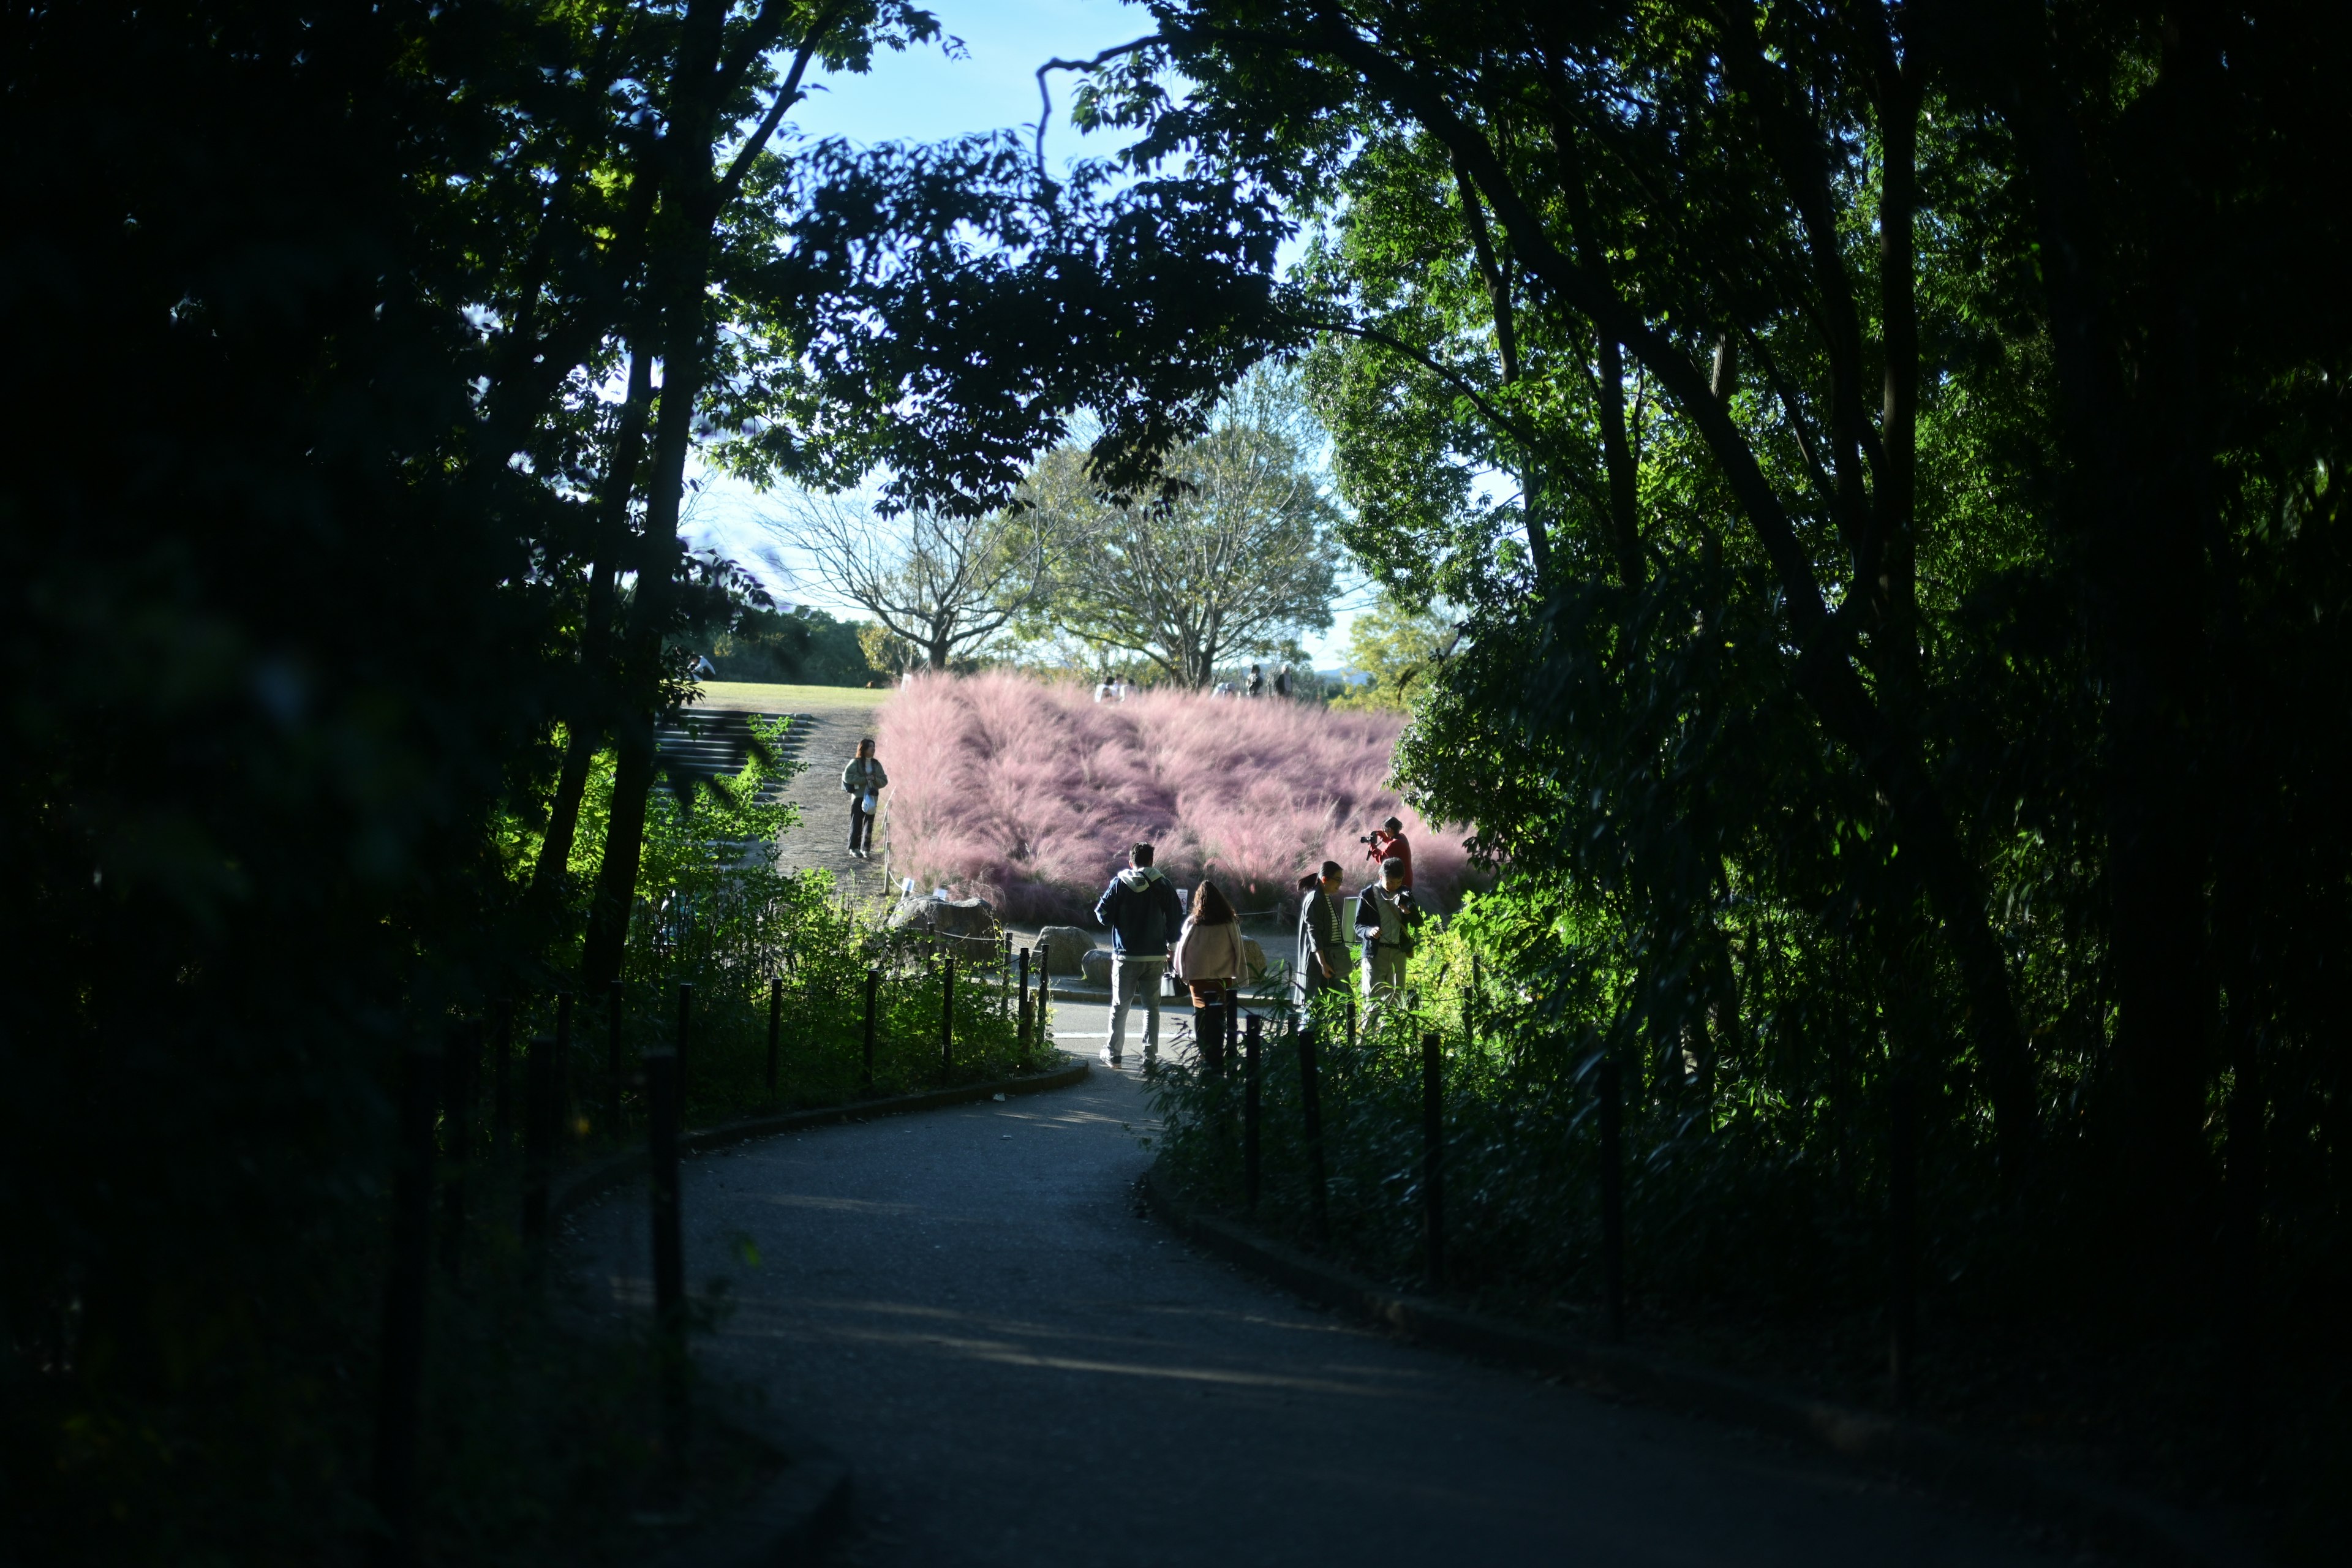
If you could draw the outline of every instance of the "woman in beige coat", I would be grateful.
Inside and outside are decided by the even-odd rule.
[[[1214,1069],[1222,1067],[1229,1009],[1237,1000],[1237,986],[1244,969],[1244,951],[1238,914],[1220,889],[1205,879],[1193,890],[1191,912],[1181,927],[1173,953],[1173,973],[1189,986],[1194,1011],[1194,1037],[1203,1065]]]

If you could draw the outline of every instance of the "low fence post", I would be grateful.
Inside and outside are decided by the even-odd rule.
[[[572,1121],[572,1032],[574,1000],[572,993],[564,990],[557,994],[554,1113],[560,1141],[565,1128]]]
[[[1327,1178],[1317,1058],[1317,1029],[1310,1024],[1299,1031],[1297,1043],[1301,1083],[1301,1110],[1309,1165],[1310,1194],[1316,1239],[1328,1247],[1329,1240]]]
[[[866,974],[863,1040],[863,1066],[865,1091],[870,1095],[875,1089],[875,1062],[877,1001],[881,976],[878,969],[869,968]]]
[[[1040,1052],[1052,1044],[1049,1020],[1051,980],[1049,965],[1041,964],[1037,994],[1036,1038]]]
[[[426,1043],[412,1043],[404,1053],[399,1092],[390,1258],[385,1281],[373,1475],[373,1500],[384,1527],[369,1554],[375,1568],[406,1568],[415,1562],[414,1497],[425,1345],[427,1281],[430,1266],[433,1130],[436,1081],[443,1073],[444,1052]]]
[[[1013,944],[1011,932],[1001,932],[1001,960],[999,971],[1000,980],[999,992],[1003,1017],[1006,1022],[1012,1021],[1013,1000],[1012,991]]]
[[[1018,1008],[1016,1030],[1017,1046],[1021,1061],[1025,1066],[1030,1058],[1031,1035],[1030,997],[1029,984],[1032,949],[1025,945],[1020,949],[1018,969]]]
[[[1433,1291],[1444,1289],[1445,1279],[1445,1244],[1443,1181],[1444,1146],[1442,1058],[1442,1036],[1433,1031],[1424,1034],[1422,1043],[1424,1148],[1424,1169],[1423,1181],[1424,1247],[1428,1283]]]
[[[682,1209],[679,1179],[679,1131],[682,1109],[677,1053],[658,1050],[646,1052],[644,1059],[650,1111],[648,1145],[652,1257],[656,1335],[661,1361],[664,1465],[674,1478],[681,1479],[692,1435],[688,1383],[687,1311],[683,1282]]]
[[[523,1135],[525,1168],[521,1231],[527,1247],[535,1248],[545,1243],[549,1218],[549,1179],[555,1123],[554,1082],[557,1043],[552,1037],[532,1036],[525,1058]]]
[[[1351,972],[1344,988],[1345,1005],[1345,1038],[1349,1044],[1355,1040],[1357,1029],[1357,975]]]
[[[676,1093],[679,1120],[682,1126],[689,1081],[688,1071],[689,1063],[688,1047],[692,1017],[693,990],[691,984],[680,983],[677,988],[677,1021],[675,1048]]]
[[[952,1075],[953,1000],[955,974],[955,957],[950,954],[945,956],[942,966],[942,1011],[940,1022],[940,1037],[943,1078]]]
[[[770,991],[765,1082],[767,1095],[772,1102],[777,1096],[781,1008],[782,991],[782,979],[780,973],[772,977]]]
[[[607,1046],[605,1112],[607,1139],[617,1141],[623,1132],[624,1041],[624,990],[622,982],[614,981],[610,985],[607,996],[608,1041]]]
[[[1890,1401],[1897,1410],[1909,1408],[1915,1391],[1916,1242],[1916,1086],[1908,1068],[1898,1063],[1889,1081],[1889,1321],[1888,1372]]]
[[[1621,1342],[1624,1336],[1624,1256],[1621,1089],[1618,1062],[1612,1057],[1600,1063],[1598,1079],[1601,1184],[1606,1333],[1611,1342]]]
[[[453,1047],[443,1055],[444,1123],[450,1174],[443,1194],[442,1265],[453,1277],[458,1272],[467,1218],[467,1179],[475,1151],[475,1102],[478,1096],[480,1057],[483,1046],[483,1028],[478,1021],[459,1025],[454,1032]]]
[[[1261,1128],[1262,1106],[1262,1019],[1254,1014],[1248,1020],[1244,1041],[1244,1182],[1245,1206],[1254,1214],[1259,1199],[1262,1178]]]
[[[490,1047],[493,1067],[492,1121],[490,1144],[493,1159],[502,1161],[508,1157],[513,1146],[513,1126],[510,1063],[515,1010],[512,998],[501,997],[493,1006]]]

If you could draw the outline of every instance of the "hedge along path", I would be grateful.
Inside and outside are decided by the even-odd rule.
[[[722,1279],[729,1310],[695,1347],[705,1375],[750,1385],[845,1457],[857,1476],[859,1523],[845,1560],[872,1564],[1256,1562],[1993,1564],[2057,1562],[2007,1528],[1890,1487],[1844,1465],[1728,1426],[1603,1402],[1559,1385],[1405,1344],[1318,1312],[1202,1257],[1139,1214],[1135,1184],[1151,1160],[1152,1111],[1133,1074],[1094,1071],[1076,1086],[1037,1095],[776,1137],[689,1161],[685,1173],[688,1281],[699,1293]],[[579,1256],[603,1310],[641,1315],[648,1303],[643,1193],[630,1186],[579,1214]],[[1056,1019],[1072,1034],[1100,1029],[1101,1007],[1061,1002]]]

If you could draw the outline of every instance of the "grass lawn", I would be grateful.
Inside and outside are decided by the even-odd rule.
[[[872,710],[895,693],[893,689],[867,689],[843,687],[719,681],[704,681],[698,686],[703,697],[698,707],[776,712],[823,712],[828,710]]]

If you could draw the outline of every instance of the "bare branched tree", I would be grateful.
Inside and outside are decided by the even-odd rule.
[[[919,648],[927,668],[944,671],[953,658],[984,643],[1036,603],[1044,585],[1044,558],[1034,520],[1003,512],[964,518],[924,509],[886,518],[855,497],[807,495],[798,500],[788,516],[765,524],[772,533],[800,552],[826,588],[866,609],[886,630]]]

